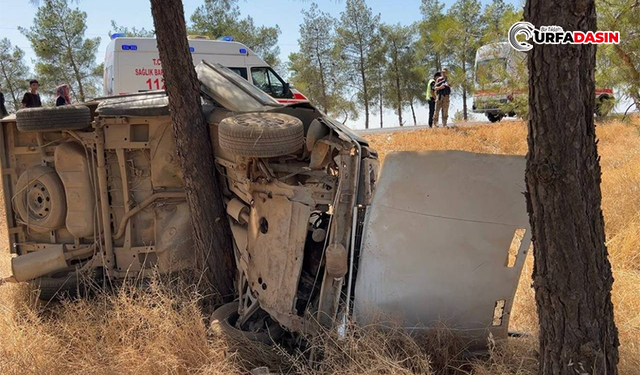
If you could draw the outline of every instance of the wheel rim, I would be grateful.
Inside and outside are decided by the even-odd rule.
[[[51,207],[51,197],[49,192],[45,185],[40,182],[41,181],[35,180],[29,187],[27,193],[27,205],[29,217],[36,220],[43,220],[49,216]]]

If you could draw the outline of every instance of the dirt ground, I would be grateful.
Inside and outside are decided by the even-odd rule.
[[[155,280],[145,289],[123,287],[92,299],[46,305],[38,303],[32,290],[26,284],[0,286],[0,374],[242,374],[257,366],[269,366],[273,372],[309,374],[510,374],[527,375],[536,373],[536,343],[537,319],[530,277],[533,261],[529,258],[518,289],[511,320],[511,329],[531,333],[532,337],[493,343],[490,357],[469,362],[464,360],[446,333],[417,340],[395,330],[382,332],[371,329],[353,329],[343,341],[330,334],[324,342],[311,343],[324,349],[324,359],[314,368],[309,367],[301,353],[283,348],[231,342],[208,328],[209,315],[202,312],[201,293],[177,280]],[[602,188],[608,247],[615,277],[613,294],[616,321],[620,334],[621,350],[620,374],[635,375],[640,367],[640,217],[640,119],[636,118],[629,122],[611,121],[600,124],[597,129],[603,174]],[[390,134],[372,134],[366,136],[383,157],[392,151],[454,149],[488,153],[525,155],[526,151],[526,126],[518,122],[505,122],[492,125],[447,129],[423,130]],[[5,220],[3,211],[0,216],[2,247],[0,257],[0,277],[10,274]]]

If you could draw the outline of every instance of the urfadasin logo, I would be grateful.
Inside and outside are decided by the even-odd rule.
[[[509,30],[508,36],[508,40],[510,44],[515,50],[523,52],[531,50],[533,47],[532,45],[526,42],[521,42],[517,40],[517,36],[521,34],[525,36],[525,40],[529,40],[533,38],[533,34],[535,30],[535,28],[531,23],[527,22],[516,22]]]
[[[618,31],[589,31],[585,32],[579,31],[564,31],[562,27],[558,26],[541,26],[539,30],[529,22],[517,22],[509,28],[508,39],[509,43],[515,50],[523,52],[530,51],[533,47],[532,43],[539,44],[618,44],[620,37]],[[525,41],[518,41],[519,34],[525,36]]]

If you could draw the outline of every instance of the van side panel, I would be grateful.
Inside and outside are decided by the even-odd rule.
[[[163,71],[155,39],[149,38],[117,38],[110,43],[105,62],[105,69],[104,90],[105,95],[117,95],[144,91],[165,89]],[[217,63],[230,68],[247,68],[247,79],[252,83],[249,65],[254,66],[269,66],[249,49],[240,43],[205,40],[189,40],[195,66],[203,60],[212,63]],[[112,63],[106,61],[111,55]],[[111,82],[107,79],[108,74],[112,77]]]

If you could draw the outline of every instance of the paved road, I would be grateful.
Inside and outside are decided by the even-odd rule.
[[[389,127],[381,128],[359,129],[354,129],[359,135],[375,134],[395,132],[404,131],[412,131],[424,129],[429,129],[429,125],[420,125],[418,126]],[[458,127],[463,126],[488,125],[492,123],[485,121],[472,121],[474,122],[457,123],[454,125]],[[451,124],[448,125],[451,126]]]

